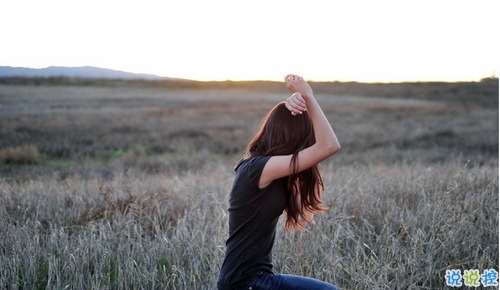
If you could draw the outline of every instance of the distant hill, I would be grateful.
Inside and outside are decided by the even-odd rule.
[[[0,78],[17,77],[35,78],[56,77],[92,78],[95,79],[141,79],[152,80],[169,79],[167,78],[151,74],[139,74],[115,70],[95,67],[88,66],[80,67],[68,67],[52,66],[45,68],[37,69],[20,67],[0,66]]]

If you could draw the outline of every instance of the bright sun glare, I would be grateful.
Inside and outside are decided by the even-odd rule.
[[[327,80],[381,82],[440,80],[445,81],[476,80],[496,74],[499,68],[499,52],[497,1],[380,1],[257,1],[245,2],[224,0],[208,1],[69,1],[57,0],[41,1],[29,0],[25,1],[4,1],[0,6],[1,11],[2,43],[0,47],[0,65],[41,68],[48,66],[95,66],[132,72],[201,80],[244,80],[249,79],[280,80],[286,73],[293,72],[314,80]]]

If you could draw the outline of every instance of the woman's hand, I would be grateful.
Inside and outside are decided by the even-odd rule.
[[[305,111],[307,110],[307,105],[305,100],[300,92],[296,92],[290,96],[286,101],[285,105],[288,110],[290,111],[292,115],[296,115],[301,114]]]
[[[306,81],[301,77],[296,75],[290,74],[288,74],[285,78],[285,82],[288,89],[290,89],[293,93],[298,92],[302,94],[303,96],[308,97],[313,97],[313,93],[312,89]]]

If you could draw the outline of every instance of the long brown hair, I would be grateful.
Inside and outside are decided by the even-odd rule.
[[[302,150],[314,144],[315,142],[314,131],[312,123],[306,111],[302,114],[293,116],[285,106],[285,102],[281,102],[271,109],[267,115],[263,120],[260,127],[247,145],[244,158],[259,156],[292,155],[290,166],[293,172],[290,176],[280,179],[284,187],[286,204],[285,210],[286,214],[285,226],[287,230],[304,229],[306,223],[312,223],[313,214],[327,210],[327,208],[321,206],[322,199],[320,194],[324,189],[323,181],[320,173],[319,164],[298,173],[298,153]]]

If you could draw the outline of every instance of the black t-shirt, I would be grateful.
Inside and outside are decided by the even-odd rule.
[[[232,289],[243,286],[247,280],[262,271],[272,273],[272,249],[275,237],[276,227],[279,217],[285,209],[285,197],[281,180],[274,181],[263,189],[259,189],[258,184],[263,169],[270,156],[257,156],[242,161],[236,168],[236,175],[229,198],[229,237],[226,243],[226,252],[217,283],[218,289]]]

